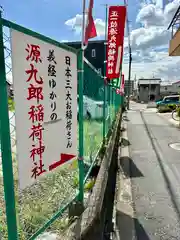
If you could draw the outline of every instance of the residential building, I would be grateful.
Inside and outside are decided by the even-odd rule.
[[[105,40],[99,40],[95,41],[89,41],[88,46],[85,50],[85,57],[98,71],[100,73],[103,75],[104,75],[104,69],[105,51]],[[66,45],[73,47],[77,49],[80,49],[81,47],[81,42],[65,42]]]
[[[180,81],[177,81],[172,83],[174,93],[176,93],[180,94]]]
[[[160,93],[161,97],[169,95],[174,94],[174,91],[172,83],[162,83],[160,87]]]
[[[144,79],[139,79],[137,82],[137,101],[139,102],[143,102],[154,101],[160,98],[160,87],[161,79],[159,78],[146,79],[142,78]]]
[[[160,88],[160,93],[161,97],[169,95],[179,94],[180,92],[180,81],[175,81],[177,82],[162,82]]]
[[[104,79],[97,76],[96,78],[92,77],[96,75],[94,75],[94,71],[88,66],[90,65],[94,67],[98,72],[104,76],[104,69],[105,49],[104,40],[99,40],[101,41],[89,41],[89,42],[84,54],[85,58],[84,71],[85,75],[84,82],[84,87],[83,94],[91,98],[98,101],[103,99],[103,91]],[[81,48],[81,42],[67,42],[65,44],[74,48],[79,49]]]
[[[96,41],[89,41],[88,46],[85,50],[85,57],[97,70],[100,74],[101,73],[103,77],[106,73],[105,72],[105,66],[104,61],[106,56],[105,47],[105,40],[98,40]],[[100,81],[93,79],[91,74],[88,74],[84,80],[84,94],[94,99],[99,100],[103,97],[102,91],[104,82],[102,78]],[[64,42],[65,44],[74,48],[79,49],[81,48],[81,42]],[[134,87],[134,81],[130,81],[130,95],[133,91]],[[127,92],[128,85],[128,80],[125,80],[125,92],[127,95],[128,91]],[[85,63],[85,73],[88,71],[87,66]],[[84,62],[86,63],[87,61]]]
[[[168,27],[168,30],[171,29],[171,39],[169,45],[169,56],[180,56],[180,6],[179,6],[171,22]]]

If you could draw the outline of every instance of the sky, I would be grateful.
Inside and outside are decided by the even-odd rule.
[[[130,34],[132,50],[132,68],[131,79],[145,77],[143,78],[160,77],[164,81],[173,81],[180,80],[180,57],[168,57],[168,51],[169,41],[171,37],[171,33],[167,29],[168,26],[172,19],[175,12],[180,4],[180,0],[128,0],[128,17],[130,24]],[[9,20],[59,41],[77,41],[81,39],[82,9],[82,0],[69,0],[71,1],[56,0],[1,0],[0,5],[2,5],[4,10],[3,17]],[[97,39],[105,39],[105,8],[104,4],[119,5],[123,5],[123,0],[94,0],[94,8],[93,13],[98,35]],[[127,33],[124,40],[124,53],[123,70],[126,80],[128,77],[128,60]],[[88,7],[88,0],[86,0],[86,4]]]

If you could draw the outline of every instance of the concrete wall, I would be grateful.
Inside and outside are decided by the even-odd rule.
[[[155,99],[156,101],[159,97],[160,95],[160,85],[158,85],[160,84],[156,85],[155,90]]]
[[[118,153],[120,133],[121,119],[121,111],[117,116],[116,120],[113,126],[112,133],[108,144],[106,150],[94,188],[90,198],[90,200],[86,209],[83,213],[70,227],[64,234],[60,239],[67,240],[110,240],[110,234],[113,229],[112,218],[113,211],[115,190],[117,169]]]
[[[160,94],[161,96],[165,96],[175,94],[179,94],[180,92],[180,83],[171,83],[173,84],[165,85],[161,85],[160,90]]]
[[[149,96],[149,90],[147,86],[141,85],[139,87],[139,101],[142,102],[140,101],[147,102],[148,102]]]
[[[175,91],[174,90],[174,89],[173,85],[164,85],[160,87],[160,92],[161,94],[165,94],[171,92]]]
[[[180,93],[180,82],[175,82],[177,83],[173,83],[172,85],[174,92],[176,92]]]
[[[152,101],[155,100],[159,99],[160,93],[160,85],[158,84],[154,84],[152,85],[139,85],[138,94],[139,98],[139,102],[143,101],[144,102],[148,102],[150,98]],[[153,98],[155,99],[152,99]]]

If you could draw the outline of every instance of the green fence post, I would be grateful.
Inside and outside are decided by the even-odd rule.
[[[108,111],[108,104],[107,104],[106,103],[106,92],[107,86],[105,82],[106,76],[106,49],[107,37],[107,33],[108,17],[108,7],[106,4],[106,9],[105,24],[105,37],[104,52],[105,52],[104,57],[104,93],[103,98],[104,102],[103,109],[103,143],[105,143],[106,133],[106,117],[107,119],[106,110],[106,105],[107,105],[107,111]]]
[[[84,72],[84,64],[83,55],[83,51],[81,48],[78,53],[78,84],[79,102],[79,114],[78,118],[79,122],[79,156],[78,160],[79,170],[79,193],[78,200],[83,203],[84,199],[84,158],[83,160],[84,154],[84,128],[83,109],[83,90]]]
[[[109,106],[109,112],[108,125],[108,131],[111,125],[111,91],[110,93],[111,89],[110,85],[108,85],[108,92]]]
[[[112,89],[113,93],[113,97],[112,95],[113,99],[113,122],[115,119],[115,109],[116,111],[115,106],[115,89],[114,88]]]
[[[103,107],[103,145],[105,143],[106,133],[106,116],[107,118],[106,113],[106,108],[108,111],[107,107],[108,109],[108,105],[106,103],[106,85],[104,81],[104,83],[103,90],[104,88],[103,97],[104,104]],[[105,81],[105,78],[104,79]]]
[[[17,228],[16,215],[15,199],[14,186],[13,171],[12,162],[11,145],[10,136],[9,115],[8,111],[7,88],[6,78],[5,65],[4,55],[3,34],[3,29],[1,13],[0,11],[0,108],[1,106],[0,113],[0,130],[1,146],[2,164],[3,174],[4,190],[5,198],[6,212],[6,216],[8,235],[8,240],[17,240],[18,238]]]

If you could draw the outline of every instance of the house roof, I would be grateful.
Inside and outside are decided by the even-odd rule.
[[[180,83],[180,79],[179,81],[173,82],[173,84],[177,84]]]

